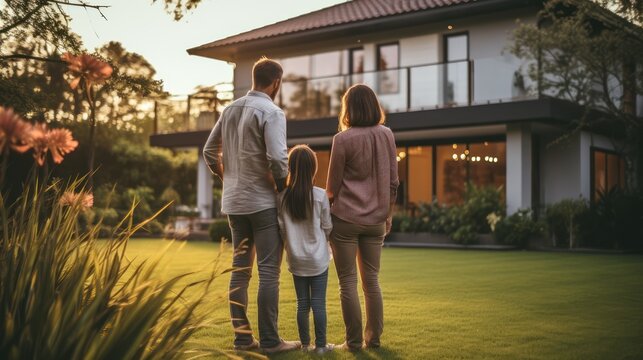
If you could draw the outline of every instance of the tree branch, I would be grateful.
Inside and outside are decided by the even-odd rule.
[[[74,3],[66,1],[56,0],[45,0],[46,2],[53,3],[61,5],[73,6],[82,7],[86,9],[89,8],[97,10],[104,19],[107,20],[107,19],[103,13],[102,14],[102,9],[111,7],[108,5],[94,5],[86,3],[83,1],[79,1],[79,3]]]
[[[46,2],[42,2],[25,14],[13,24],[7,26],[0,29],[0,33],[5,33],[22,24],[25,22],[32,16],[42,8],[42,7],[46,5]]]
[[[34,60],[47,62],[62,63],[66,63],[62,60],[58,59],[41,57],[24,54],[13,54],[11,55],[0,55],[0,62],[7,61],[11,61],[24,59],[29,60]]]

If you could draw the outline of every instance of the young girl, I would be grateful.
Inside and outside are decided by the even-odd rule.
[[[289,153],[288,159],[289,173],[286,189],[279,195],[279,224],[287,255],[289,270],[293,275],[297,299],[297,320],[300,339],[304,350],[311,350],[309,330],[309,314],[312,306],[315,330],[315,352],[322,353],[332,350],[333,345],[326,342],[326,290],[330,257],[328,239],[332,226],[329,203],[325,190],[312,185],[317,171],[317,161],[315,153],[306,145],[296,145]]]

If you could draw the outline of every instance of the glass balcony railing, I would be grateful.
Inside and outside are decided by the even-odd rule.
[[[376,92],[383,108],[389,113],[443,108],[522,100],[535,97],[535,87],[517,61],[511,56],[425,65],[321,78],[285,78],[276,101],[284,110],[288,119],[293,120],[330,117],[338,116],[341,106],[341,96],[351,84],[362,83],[369,86]]]
[[[186,97],[172,97],[161,100],[156,100],[154,106],[154,134],[161,134],[208,130],[212,129],[218,117],[225,106],[232,100],[233,96],[232,84],[217,84],[218,89],[207,89],[191,94]]]
[[[338,115],[341,108],[341,97],[352,84],[362,83],[369,86],[375,91],[385,111],[391,113],[456,107],[523,100],[537,97],[537,86],[530,79],[521,61],[513,56],[507,55],[498,57],[397,68],[388,70],[367,72],[356,74],[314,78],[284,78],[280,92],[275,101],[285,112],[288,120],[299,120],[334,117]],[[156,133],[171,133],[211,129],[222,109],[233,97],[238,98],[245,95],[249,89],[239,87],[232,89],[230,86],[215,93],[199,93],[191,95],[188,99],[158,102],[156,106]]]

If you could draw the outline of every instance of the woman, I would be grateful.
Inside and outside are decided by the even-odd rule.
[[[396,192],[399,184],[394,136],[390,129],[382,125],[385,118],[383,111],[374,92],[367,86],[359,84],[349,88],[342,98],[342,109],[339,117],[340,131],[333,140],[326,191],[330,201],[333,220],[333,230],[331,234],[331,244],[340,285],[342,311],[346,329],[346,342],[339,347],[348,350],[362,349],[364,339],[366,347],[379,347],[383,326],[383,302],[378,278],[381,250],[385,235],[390,231],[392,207],[396,198]],[[361,311],[357,289],[357,278],[356,259],[362,281],[366,308],[366,325],[363,337]]]

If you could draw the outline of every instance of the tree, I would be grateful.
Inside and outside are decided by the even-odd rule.
[[[636,189],[643,178],[642,169],[643,118],[636,115],[636,94],[643,94],[643,29],[639,26],[643,12],[643,0],[600,0],[596,2],[569,0],[551,0],[546,2],[538,18],[538,24],[529,25],[523,24],[514,32],[514,42],[511,48],[512,53],[530,61],[529,75],[538,85],[540,93],[568,100],[581,106],[584,110],[583,115],[573,122],[573,126],[564,136],[569,135],[584,129],[599,130],[609,135],[617,148],[623,154],[626,166],[626,187],[630,190]]]

